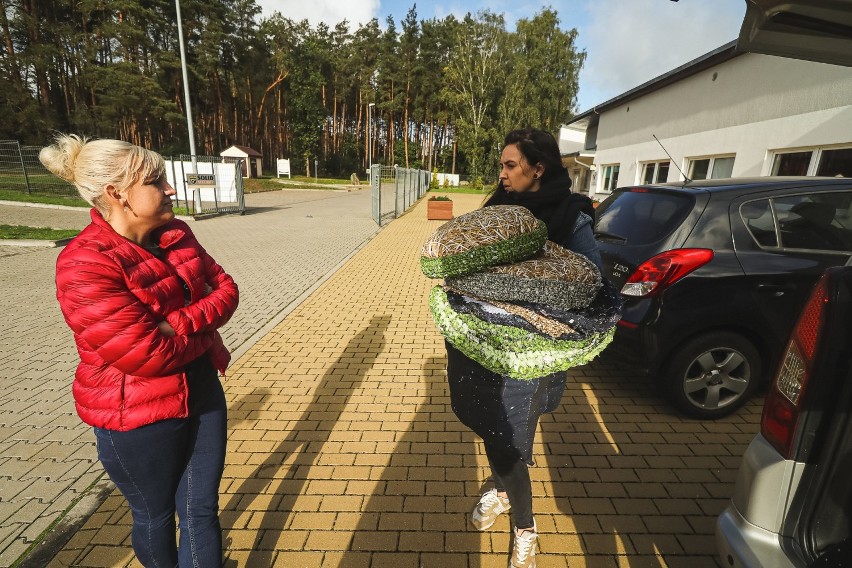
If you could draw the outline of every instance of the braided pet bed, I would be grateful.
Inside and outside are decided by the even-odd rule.
[[[603,285],[590,305],[570,310],[558,310],[542,304],[520,302],[520,303],[499,302],[475,297],[449,288],[445,288],[448,303],[451,309],[458,313],[468,314],[488,323],[516,327],[532,332],[548,336],[554,339],[581,341],[597,333],[603,333],[614,327],[621,318],[622,300],[617,288],[609,281],[603,279]]]
[[[547,238],[546,224],[535,218],[525,207],[504,205],[482,208],[457,217],[441,226],[425,243],[421,252],[421,269],[426,276],[432,278],[442,278],[466,275],[500,264],[515,262],[529,258],[541,249]]]
[[[444,337],[457,349],[484,367],[494,372],[514,379],[529,380],[588,363],[604,349],[612,339],[615,329],[614,324],[605,331],[597,331],[587,334],[583,339],[555,339],[547,335],[520,327],[491,323],[468,313],[463,313],[453,309],[442,286],[435,286],[430,293],[429,306],[437,326]]]
[[[601,276],[596,266],[584,256],[562,247],[548,240],[540,253],[531,259],[517,263],[490,267],[484,271],[446,279],[447,286],[468,294],[496,301],[541,303],[558,309],[569,310],[587,306],[595,297],[602,285]]]

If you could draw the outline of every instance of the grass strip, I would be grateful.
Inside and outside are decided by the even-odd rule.
[[[42,227],[33,227],[17,225],[12,225],[0,224],[0,239],[27,240],[59,240],[74,237],[79,233],[79,230],[73,229],[57,229]]]

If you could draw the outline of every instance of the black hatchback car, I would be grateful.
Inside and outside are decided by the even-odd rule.
[[[614,340],[602,357],[630,364],[657,377],[672,403],[689,416],[712,419],[725,416],[741,406],[764,380],[773,373],[790,332],[816,280],[829,266],[844,265],[852,252],[852,180],[844,178],[761,178],[709,180],[618,188],[597,208],[595,230],[604,265],[604,275],[621,289],[625,307]]]

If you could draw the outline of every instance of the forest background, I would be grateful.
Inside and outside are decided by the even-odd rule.
[[[575,113],[578,77],[587,53],[576,47],[577,29],[562,30],[557,12],[547,8],[507,30],[503,15],[483,11],[458,18],[418,20],[415,3],[398,25],[390,15],[381,27],[376,18],[352,30],[346,20],[331,26],[291,20],[277,13],[263,19],[255,0],[184,0],[180,1],[197,154],[214,155],[233,144],[255,148],[269,168],[276,158],[290,157],[294,170],[307,170],[315,159],[325,175],[342,176],[366,170],[371,143],[373,162],[457,173],[494,180],[503,135],[514,127],[531,126],[554,132]],[[0,0],[0,78],[0,139],[12,139],[28,145],[45,145],[56,131],[123,139],[168,155],[189,154],[175,2],[171,0]]]

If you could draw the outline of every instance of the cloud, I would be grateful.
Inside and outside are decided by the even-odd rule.
[[[351,28],[368,21],[377,15],[380,4],[379,0],[316,0],[257,0],[257,4],[261,7],[264,18],[270,16],[277,11],[287,18],[298,21],[307,19],[313,26],[322,21],[332,27],[343,20],[348,20]]]
[[[738,35],[745,10],[745,3],[741,0],[715,0],[711,2],[684,0],[677,2],[666,0],[593,0],[587,6],[590,16],[589,26],[579,29],[579,43],[586,48],[588,56],[580,76],[580,111],[584,111],[686,63],[735,39]]]

